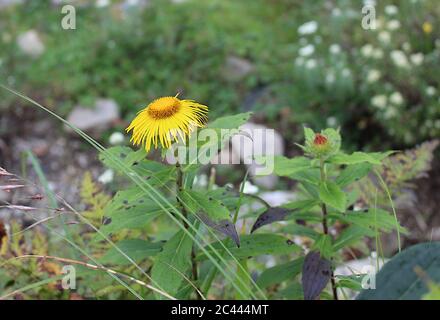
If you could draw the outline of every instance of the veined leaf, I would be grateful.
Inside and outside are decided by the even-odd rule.
[[[356,299],[360,300],[408,300],[421,299],[423,295],[429,291],[426,282],[428,277],[429,281],[440,282],[440,242],[431,242],[418,244],[407,249],[398,254],[385,264],[376,276],[376,286],[374,290],[363,290]]]
[[[276,294],[277,299],[282,298],[290,300],[304,300],[303,289],[300,283],[296,282],[294,282],[285,288],[280,291]]]
[[[209,217],[202,213],[197,213],[198,217],[200,218],[203,223],[217,231],[220,232],[229,237],[234,241],[238,248],[239,246],[240,248],[240,239],[235,227],[235,225],[229,220],[221,220],[217,222],[215,222],[209,218]]]
[[[327,260],[321,257],[319,253],[314,251],[310,251],[306,256],[303,264],[302,277],[302,283],[304,295],[304,300],[314,300],[318,297],[329,281],[331,277],[331,263]]]
[[[148,179],[150,184],[154,186],[161,185],[174,178],[175,167],[166,165],[156,161],[146,159],[146,155],[145,150],[142,149],[135,151],[128,147],[118,146],[107,149],[107,154],[101,153],[99,156],[100,160],[109,168],[120,171],[120,166],[116,164],[112,160],[112,156],[116,157],[126,165],[131,167],[136,173]]]
[[[265,288],[271,285],[280,283],[286,280],[292,279],[300,273],[304,259],[305,258],[301,257],[289,262],[278,265],[265,270],[261,274],[256,282],[259,287]]]
[[[251,233],[265,225],[270,224],[277,221],[281,221],[285,220],[287,216],[291,211],[285,208],[277,207],[273,207],[268,209],[259,216],[252,227],[251,232]]]
[[[237,246],[240,246],[240,240],[238,234],[232,221],[230,220],[229,211],[224,204],[208,195],[192,190],[183,190],[180,194],[182,200],[200,219],[203,223],[217,231],[220,232],[233,239]]]
[[[342,171],[338,177],[337,177],[335,182],[342,188],[354,182],[359,180],[364,177],[368,175],[372,168],[372,164],[367,162],[365,163],[361,163],[350,165]]]
[[[274,170],[276,175],[281,176],[288,176],[310,169],[310,160],[305,157],[298,157],[290,159],[283,156],[276,156],[274,160]]]
[[[317,168],[310,168],[306,170],[297,171],[287,176],[290,178],[299,181],[303,183],[308,183],[314,185],[318,185],[320,182],[320,170]]]
[[[320,252],[320,256],[329,259],[332,257],[333,253],[333,248],[331,236],[326,234],[321,234],[316,240],[313,246],[313,250]]]
[[[351,154],[339,153],[335,155],[328,159],[329,163],[338,164],[342,165],[343,164],[347,165],[363,163],[369,163],[375,165],[380,165],[382,160],[387,157],[395,151],[389,151],[382,153],[375,153],[355,152]]]
[[[145,240],[139,239],[128,239],[115,243],[117,247],[132,259],[137,262],[138,262],[152,256],[154,256],[161,251],[164,244],[160,242],[155,242],[153,243]],[[112,247],[106,253],[101,259],[101,263],[108,263],[122,265],[127,265],[131,263],[128,259],[121,254],[116,248]]]
[[[228,129],[234,129],[239,128],[239,127],[247,122],[252,114],[251,112],[248,112],[244,113],[240,113],[235,115],[220,117],[209,123],[207,127],[209,128]]]
[[[319,205],[319,201],[314,199],[308,199],[304,200],[298,200],[289,202],[282,205],[281,207],[291,210],[306,211],[312,210],[315,206]]]
[[[330,206],[336,209],[341,212],[345,211],[347,203],[347,199],[345,194],[339,187],[335,182],[328,181],[321,184],[319,188],[319,197],[325,204]]]
[[[301,225],[302,224],[292,223],[287,224],[289,225],[284,226],[279,229],[279,232],[284,233],[290,234],[294,235],[307,237],[314,240],[317,240],[320,235],[320,233],[309,227]],[[323,220],[322,219],[322,218],[318,220],[317,221]]]
[[[207,195],[221,202],[227,207],[229,211],[233,211],[237,208],[239,201],[243,205],[250,203],[255,201],[255,199],[244,194],[240,201],[240,192],[235,190],[231,190],[225,187],[221,187],[214,190],[208,191]]]
[[[107,222],[99,229],[103,232],[107,234],[115,232],[124,229],[140,229],[144,227],[151,222],[152,219],[156,218],[165,213],[159,206],[155,204],[151,204],[150,206],[145,206],[133,207],[126,210],[121,210],[113,211],[109,216],[105,216]]]
[[[396,223],[394,215],[391,214],[384,210],[377,208],[372,208],[366,212],[362,211],[349,211],[344,214],[334,213],[329,214],[329,217],[343,221],[371,231],[371,232],[375,232],[375,230],[386,232],[390,232],[396,229]],[[399,232],[406,234],[409,232],[406,229],[399,225]]]
[[[300,251],[300,247],[295,244],[289,239],[283,236],[272,234],[254,234],[248,235],[241,236],[241,244],[240,248],[235,247],[234,244],[222,240],[223,243],[234,256],[238,259],[253,257],[261,255],[277,255]],[[211,244],[215,250],[221,250],[222,246],[217,242]],[[207,258],[203,253],[198,256],[199,261]],[[226,255],[225,258],[231,258],[230,255]],[[211,252],[211,247],[206,249]]]
[[[166,243],[163,247],[163,251],[157,255],[152,270],[151,275],[153,280],[159,287],[161,289],[171,295],[175,295],[179,290],[185,278],[183,277],[191,266],[191,254],[193,241],[191,239],[184,231],[179,231],[169,240]],[[157,299],[163,299],[163,296],[157,295]]]
[[[338,281],[336,287],[343,288],[348,288],[355,291],[359,291],[362,290],[362,281],[365,275],[366,274],[356,274],[347,276],[338,275]]]
[[[217,200],[211,197],[206,194],[197,191],[191,190],[183,190],[180,194],[180,196],[183,201],[193,212],[197,212],[202,211],[207,214],[208,217],[214,221],[229,220],[230,216],[229,211],[224,204]]]
[[[370,237],[374,237],[375,236],[375,232],[374,231],[367,228],[363,228],[356,225],[352,225],[342,231],[338,238],[334,241],[333,247],[334,251],[337,251],[352,244],[353,244],[361,239],[366,236]]]
[[[154,202],[137,187],[133,187],[122,191],[118,191],[111,201],[106,206],[104,209],[104,215],[107,219],[107,223],[101,227],[101,231],[105,233],[110,233],[124,229],[137,229],[142,228],[146,225],[153,219],[166,212],[159,205]],[[164,207],[170,209],[176,203],[175,199],[170,200],[171,206],[166,205]]]

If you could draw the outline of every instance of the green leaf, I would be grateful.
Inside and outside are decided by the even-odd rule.
[[[191,266],[192,239],[182,231],[178,231],[163,247],[163,251],[157,255],[151,272],[152,280],[158,285],[160,289],[173,296],[178,292],[185,278],[183,277]],[[164,298],[160,295],[156,295],[160,299]]]
[[[314,240],[318,239],[320,235],[320,233],[309,227],[299,224],[295,223],[291,223],[285,226],[284,226],[279,229],[279,232],[283,233],[294,234],[294,235],[307,237]],[[321,219],[316,219],[316,221],[321,221],[322,219],[323,218],[319,217]]]
[[[105,233],[110,233],[124,229],[137,229],[142,228],[149,223],[153,219],[166,212],[161,207],[152,200],[141,190],[137,187],[133,187],[128,189],[119,191],[116,194],[104,209],[104,215],[107,219],[108,222],[99,229]],[[176,204],[175,198],[171,200],[169,200],[171,205],[163,205],[167,210],[171,210],[171,206]]]
[[[99,155],[100,160],[109,168],[113,169],[118,172],[122,172],[124,170],[121,165],[115,162],[114,157],[120,160],[124,165],[129,167],[135,171],[139,175],[147,179],[150,184],[154,186],[162,185],[174,178],[175,166],[168,166],[159,162],[146,159],[146,154],[144,149],[134,151],[128,147],[118,146],[107,149],[106,152]]]
[[[112,233],[124,229],[142,229],[154,219],[165,213],[160,207],[155,204],[151,204],[150,206],[142,206],[126,209],[128,210],[120,210],[112,212],[109,216],[106,216],[107,220],[105,225],[101,226],[100,230],[106,234]]]
[[[313,246],[312,250],[314,250],[319,251],[320,255],[325,258],[329,259],[333,256],[333,251],[332,240],[330,235],[323,234],[318,237]]]
[[[277,295],[277,296],[290,300],[303,300],[304,298],[303,291],[302,287],[300,283],[295,282],[291,284],[284,289],[281,290]]]
[[[336,252],[337,251],[343,248],[351,245],[355,243],[361,239],[366,236],[370,237],[374,237],[375,236],[375,232],[374,231],[367,228],[363,228],[356,225],[352,225],[342,231],[338,238],[334,241],[333,248]]]
[[[310,128],[306,127],[304,127],[304,136],[306,141],[313,141],[315,136],[315,135],[314,131]]]
[[[190,210],[197,214],[201,210],[209,216],[213,221],[228,220],[230,219],[229,211],[223,203],[204,193],[199,192],[192,190],[183,190],[180,194],[181,199],[187,206]]]
[[[304,184],[307,183],[314,185],[319,185],[320,181],[320,170],[317,168],[309,168],[307,169],[301,170],[288,175],[290,179],[296,180]]]
[[[362,290],[362,280],[365,275],[363,274],[355,274],[353,275],[345,276],[339,275],[337,276],[338,280],[336,284],[336,287],[343,288],[347,288],[355,291],[359,291]]]
[[[154,256],[162,251],[163,243],[159,242],[154,243],[140,239],[126,239],[116,243],[116,246],[134,261],[138,262],[152,256]],[[106,263],[122,265],[127,265],[132,263],[125,257],[115,248],[112,246],[100,260],[101,263]]]
[[[140,161],[146,157],[146,152],[142,149],[135,151],[129,147],[121,146],[115,146],[117,147],[112,147],[105,150],[105,153],[101,152],[99,156],[100,161],[109,168],[111,168],[119,171],[120,168],[113,158],[115,158],[126,165],[131,166],[135,162]]]
[[[255,200],[253,197],[247,196],[244,194],[240,201],[240,192],[224,187],[221,187],[214,190],[207,191],[207,195],[215,199],[224,204],[229,211],[235,211],[239,203],[242,205],[248,204],[254,202]]]
[[[283,236],[272,234],[255,234],[241,236],[241,245],[239,249],[232,243],[228,241],[222,241],[223,243],[234,256],[238,259],[253,257],[263,255],[276,255],[287,254],[293,252],[297,252],[301,250],[299,246],[295,245],[291,240]],[[218,242],[216,242],[211,245],[216,250],[222,250],[223,246]],[[207,258],[203,253],[198,256],[199,261]],[[231,259],[232,257],[227,253],[224,258]],[[212,248],[206,248],[211,253],[212,255]]]
[[[345,193],[341,190],[337,184],[329,181],[328,181],[321,184],[319,188],[319,197],[325,204],[330,206],[336,209],[341,212],[345,211],[347,203],[347,199]]]
[[[329,214],[330,217],[366,229],[366,232],[373,232],[375,235],[375,231],[390,232],[396,229],[397,226],[394,215],[393,215],[386,211],[378,208],[372,208],[366,212],[362,211],[349,211],[344,214],[333,213]],[[406,229],[399,225],[399,232],[406,234],[409,232]]]
[[[354,182],[359,180],[364,177],[368,175],[372,168],[372,164],[368,163],[357,163],[359,164],[350,165],[342,171],[338,177],[337,177],[335,182],[342,188]]]
[[[274,160],[274,171],[276,175],[281,176],[289,176],[305,170],[310,169],[310,160],[304,157],[298,157],[290,159],[283,156],[276,156]]]
[[[391,154],[395,151],[387,151],[389,152],[377,153],[373,153],[355,152],[349,155],[350,154],[341,153],[337,154],[329,159],[328,161],[332,163],[337,164],[344,165],[342,164],[348,165],[362,163],[369,163],[375,165],[380,165],[382,160],[389,156]]]
[[[375,290],[363,290],[356,299],[363,300],[411,300],[420,299],[428,292],[428,288],[425,277],[434,282],[440,282],[440,242],[433,242],[418,244],[407,249],[396,255],[388,262],[383,267],[376,276]],[[421,271],[416,273],[417,269]]]
[[[239,127],[247,122],[252,114],[251,112],[247,112],[245,113],[241,113],[234,115],[221,117],[208,124],[207,128],[229,129],[234,129],[239,128]]]
[[[315,206],[319,205],[319,201],[312,199],[308,199],[304,200],[298,200],[286,203],[282,205],[281,206],[281,207],[292,210],[304,211],[308,211],[312,210]]]
[[[278,284],[282,282],[287,280],[292,279],[300,273],[304,259],[305,258],[301,257],[289,262],[272,267],[262,272],[257,281],[257,285],[261,288],[265,288],[274,284]]]

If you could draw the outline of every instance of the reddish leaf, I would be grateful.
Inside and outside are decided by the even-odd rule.
[[[203,223],[217,231],[220,232],[229,237],[236,243],[237,247],[240,247],[240,240],[234,224],[231,221],[227,220],[223,220],[216,222],[215,222],[211,219],[205,214],[202,213],[198,213],[197,216],[201,219]]]
[[[330,279],[331,275],[331,262],[321,257],[319,252],[314,251],[307,254],[304,261],[302,273],[302,283],[304,294],[304,300],[315,300],[326,286]]]
[[[263,213],[258,217],[251,230],[251,233],[265,225],[278,221],[280,221],[285,220],[286,216],[292,211],[290,210],[285,208],[277,207],[272,207],[274,208],[270,208]]]

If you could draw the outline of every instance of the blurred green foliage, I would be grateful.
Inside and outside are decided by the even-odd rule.
[[[18,89],[65,114],[76,104],[91,105],[97,97],[114,98],[121,107],[125,117],[129,119],[143,106],[158,96],[181,94],[211,106],[211,117],[250,109],[258,110],[275,127],[280,119],[289,125],[305,123],[317,129],[327,126],[340,127],[348,141],[359,145],[386,148],[384,141],[389,145],[410,145],[440,135],[439,77],[439,24],[440,8],[435,0],[417,1],[382,1],[376,4],[377,30],[362,29],[361,3],[345,0],[334,1],[255,0],[237,1],[232,0],[182,1],[150,1],[142,10],[123,1],[113,1],[105,7],[97,7],[93,1],[79,1],[77,6],[77,30],[62,30],[60,6],[47,1],[27,1],[23,4],[2,9],[0,13],[1,44],[0,49],[0,76],[8,85]],[[46,47],[44,54],[33,60],[17,49],[16,37],[28,29],[38,30]],[[250,71],[237,76],[237,66],[227,62],[236,57],[250,65]],[[282,132],[286,139],[296,138],[297,129]],[[5,97],[2,106],[12,106],[11,97]]]

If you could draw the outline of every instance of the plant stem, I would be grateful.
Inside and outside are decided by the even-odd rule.
[[[322,221],[323,231],[325,235],[329,235],[328,225],[327,220],[327,208],[325,203],[322,203],[321,207],[322,211]],[[330,277],[333,296],[334,300],[338,300],[338,296],[336,286],[334,273],[332,268]],[[320,167],[321,183],[325,183],[326,179],[326,175],[324,165],[324,160],[320,158]]]
[[[187,222],[188,216],[187,210],[186,209],[184,205],[181,201],[179,195],[183,190],[183,172],[180,164],[177,160],[176,164],[177,176],[176,182],[177,190],[177,194],[176,199],[181,208],[184,219],[182,219],[183,224],[185,228],[189,231],[189,226]],[[195,282],[197,282],[198,278],[198,273],[194,244],[192,247],[191,255],[192,273],[192,277]],[[196,291],[197,295],[197,299],[203,299],[197,289]]]

